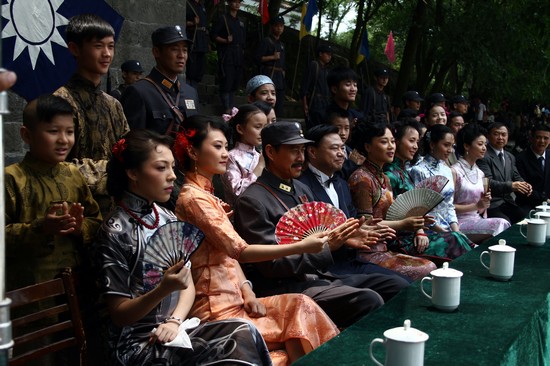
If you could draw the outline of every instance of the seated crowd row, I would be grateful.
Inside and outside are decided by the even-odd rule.
[[[415,280],[424,276],[441,264],[468,252],[478,243],[497,234],[525,216],[511,194],[528,199],[540,193],[539,205],[545,193],[524,182],[515,167],[515,157],[504,151],[507,141],[506,127],[496,123],[488,133],[476,124],[467,125],[455,135],[450,127],[437,123],[427,129],[412,119],[391,124],[366,124],[350,107],[355,97],[357,79],[352,69],[336,68],[326,78],[334,100],[327,108],[325,121],[303,132],[300,123],[275,121],[269,77],[260,75],[251,79],[246,88],[252,102],[221,118],[187,114],[180,125],[149,128],[155,116],[147,117],[146,101],[141,101],[143,126],[120,126],[106,130],[102,118],[120,113],[122,122],[127,120],[119,103],[100,94],[108,102],[95,104],[95,114],[74,97],[74,90],[87,90],[81,85],[86,63],[80,60],[78,72],[66,88],[29,103],[24,110],[21,136],[30,149],[23,161],[6,168],[6,200],[7,288],[12,289],[53,278],[62,267],[76,267],[83,279],[80,296],[94,303],[92,283],[97,283],[110,315],[109,344],[114,361],[122,365],[165,364],[197,364],[234,359],[253,364],[287,364],[301,357],[381,305]],[[276,245],[275,228],[280,218],[291,208],[310,201],[323,201],[341,209],[349,219],[333,231],[312,235],[292,245]],[[386,212],[395,198],[430,176],[442,175],[449,180],[441,192],[446,199],[427,215],[387,221]],[[180,220],[199,228],[205,238],[191,258],[167,265],[151,254],[151,248],[167,249],[169,257],[178,256],[166,240],[151,240],[163,225]],[[534,129],[532,153],[540,157],[539,136],[543,130],[547,149],[550,133],[546,128]],[[89,164],[97,171],[103,160],[108,179],[91,184]],[[193,348],[165,347],[180,334],[188,335]],[[170,28],[156,32],[157,40],[173,41]],[[82,140],[99,142],[83,155]],[[67,33],[77,32],[75,17],[68,26]],[[87,39],[76,41],[74,47],[87,47]],[[78,158],[76,164],[65,162],[69,156]],[[157,58],[157,72],[162,73],[163,65]],[[537,170],[546,167],[538,160]],[[101,40],[112,36],[96,35]]]

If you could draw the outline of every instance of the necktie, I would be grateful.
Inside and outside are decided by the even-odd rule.
[[[539,162],[542,172],[544,172],[545,164],[544,157],[541,156],[538,158]]]
[[[502,166],[502,167],[504,171],[505,167],[504,156],[502,152],[499,152],[498,156]]]

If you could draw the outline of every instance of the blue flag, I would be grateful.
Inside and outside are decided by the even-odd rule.
[[[97,14],[113,26],[116,39],[121,29],[124,18],[102,0],[3,0],[2,9],[2,67],[14,71],[18,75],[17,82],[11,89],[28,101],[32,100],[44,93],[50,93],[66,83],[76,69],[75,60],[68,50],[65,38],[65,30],[70,18],[76,15],[87,13]]]
[[[370,58],[370,50],[368,38],[368,30],[365,28],[360,46],[359,50],[359,54],[357,58],[356,63],[357,64],[361,63],[364,59],[369,60]]]
[[[307,8],[303,21],[305,28],[308,33],[311,31],[312,25],[312,20],[314,15],[318,13],[318,8],[317,1],[315,0],[309,0],[308,3]]]

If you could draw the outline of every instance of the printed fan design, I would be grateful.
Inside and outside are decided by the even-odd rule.
[[[450,180],[446,177],[441,175],[434,175],[423,180],[415,185],[415,188],[425,188],[430,189],[436,192],[440,193],[449,181]]]
[[[309,202],[294,207],[285,213],[280,219],[276,227],[276,239],[279,244],[289,244],[297,242],[313,234],[333,229],[346,221],[346,217],[343,211],[336,207],[330,204],[322,202]]]
[[[186,264],[192,255],[200,245],[204,238],[204,233],[196,227],[191,224],[181,221],[175,221],[166,224],[158,228],[156,232],[151,236],[147,243],[143,259],[143,275],[144,291],[147,292],[155,288],[162,279],[164,271],[183,260]]]
[[[440,193],[428,188],[416,188],[414,189],[403,193],[399,195],[389,208],[386,215],[386,219],[391,221],[404,219],[404,218],[412,216],[424,216],[445,199]]]

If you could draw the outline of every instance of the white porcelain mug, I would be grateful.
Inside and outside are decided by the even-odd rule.
[[[507,245],[505,239],[500,239],[498,245],[489,246],[489,251],[483,251],[480,256],[480,261],[483,266],[488,269],[491,276],[496,279],[502,281],[507,281],[513,276],[514,268],[515,253],[516,249]],[[490,255],[490,263],[488,267],[483,260],[486,255]]]
[[[443,263],[443,267],[430,272],[431,277],[425,277],[421,280],[420,289],[423,294],[431,300],[434,307],[439,310],[446,311],[454,311],[460,305],[460,298],[461,278],[463,273],[457,270],[449,268],[447,262]],[[425,292],[424,287],[424,281],[428,281],[432,282],[432,288],[431,295]]]
[[[541,219],[527,219],[527,225],[520,225],[520,234],[527,239],[528,244],[536,246],[540,246],[544,245],[546,241],[547,227],[546,221]],[[527,227],[527,232],[525,235],[522,228]]]
[[[549,238],[550,236],[550,212],[536,212],[535,214],[535,218],[544,220],[546,223],[546,238]]]
[[[530,219],[535,218],[535,214],[539,212],[550,212],[550,205],[547,204],[547,202],[543,202],[542,204],[535,207],[535,209],[529,211],[528,218]]]
[[[411,324],[410,320],[405,320],[403,327],[392,328],[384,332],[384,339],[376,338],[371,341],[369,349],[370,357],[375,364],[379,366],[424,366],[424,356],[425,342],[429,339],[429,335],[417,329],[409,327]],[[385,364],[380,363],[373,355],[373,346],[378,343],[385,345]]]

